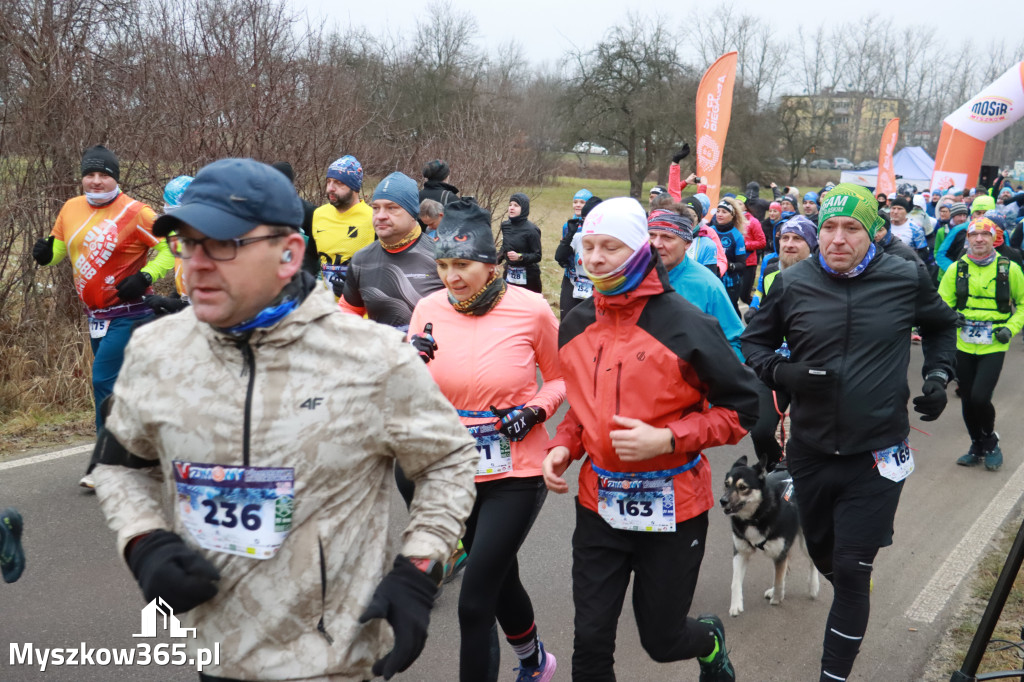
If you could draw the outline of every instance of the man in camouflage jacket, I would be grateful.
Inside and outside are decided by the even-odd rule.
[[[174,216],[165,216],[159,228],[185,264],[192,307],[138,329],[128,347],[106,426],[97,443],[97,495],[122,552],[146,596],[174,609],[187,627],[197,628],[191,649],[220,647],[220,661],[200,679],[362,680],[407,669],[422,648],[440,569],[462,532],[474,499],[475,445],[415,352],[394,329],[339,312],[332,297],[298,269],[302,263],[301,204],[285,176],[250,159],[217,161],[200,171]],[[392,469],[396,460],[417,483],[399,557],[390,573],[387,543]],[[386,655],[394,629],[394,649]]]

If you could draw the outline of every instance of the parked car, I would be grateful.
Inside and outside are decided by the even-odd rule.
[[[838,170],[852,170],[854,167],[853,163],[847,159],[843,157],[835,157],[832,162],[832,168]]]
[[[832,162],[826,159],[817,159],[810,162],[809,167],[812,169],[833,169]]]
[[[854,165],[854,170],[865,170],[877,167],[877,161],[873,160],[866,160],[861,162]]]
[[[580,142],[571,149],[575,153],[586,153],[604,155],[608,154],[607,148],[592,142]]]

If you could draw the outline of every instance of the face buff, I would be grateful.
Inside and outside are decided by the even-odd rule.
[[[499,276],[496,270],[488,282],[472,297],[465,301],[458,301],[449,291],[448,298],[449,302],[457,312],[468,315],[481,316],[487,313],[500,303],[507,289],[504,279]]]
[[[868,250],[861,262],[850,270],[843,273],[839,273],[830,268],[826,262],[823,254],[819,250],[819,263],[826,273],[834,278],[841,279],[847,279],[856,277],[864,271],[874,258],[877,252],[875,244],[872,242],[869,246]]]
[[[114,189],[109,192],[85,192],[85,194],[87,201],[91,206],[98,207],[108,204],[114,200],[120,193],[120,189],[118,185]]]
[[[598,277],[587,272],[584,265],[584,271],[593,283],[595,288],[604,296],[613,296],[630,291],[640,284],[647,272],[652,259],[652,248],[647,243],[639,248],[623,263],[617,268],[606,275]]]

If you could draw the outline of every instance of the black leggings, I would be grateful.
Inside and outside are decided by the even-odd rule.
[[[892,543],[893,522],[904,482],[892,482],[879,474],[871,452],[838,456],[814,450],[791,438],[787,446],[789,470],[793,478],[796,502],[808,552],[816,567],[833,585],[834,597],[826,624],[822,655],[820,681],[845,680],[851,671],[866,632],[870,607],[870,584],[873,560],[879,549]]]
[[[995,410],[992,399],[1005,357],[1005,351],[981,355],[971,354],[958,350],[956,354],[957,364],[957,377],[959,384],[963,419],[972,441],[979,441],[994,432]]]
[[[758,270],[756,262],[755,265],[748,265],[745,270],[741,279],[741,289],[739,298],[745,303],[749,305],[752,299],[754,280]]]
[[[571,310],[583,300],[573,296],[575,289],[574,284],[567,278],[563,276],[562,279],[560,297],[560,320],[564,321],[567,314]]]
[[[460,656],[460,681],[477,682],[488,679],[497,668],[492,640],[495,617],[507,636],[516,636],[528,631],[534,626],[534,612],[530,598],[520,580],[517,553],[528,534],[546,498],[547,490],[540,476],[523,478],[506,478],[478,483],[476,501],[467,522],[463,540],[468,556],[463,576],[458,608],[461,637]]]
[[[396,460],[394,474],[397,487],[406,505],[407,509],[410,507],[415,491],[415,483],[404,474],[404,471]]]
[[[573,536],[573,598],[575,609],[572,679],[581,682],[615,682],[614,657],[618,622],[631,576],[633,580],[633,609],[641,643],[646,652],[657,662],[670,662],[709,655],[716,644],[711,626],[688,616],[704,552],[708,523],[707,511],[687,521],[678,522],[674,533],[636,532],[611,528],[596,512],[583,507],[576,499],[576,526]],[[630,673],[626,679],[636,679]]]

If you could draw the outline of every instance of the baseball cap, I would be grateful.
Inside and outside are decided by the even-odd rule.
[[[166,214],[155,220],[153,234],[162,237],[179,228],[180,222],[187,224],[210,238],[223,240],[236,238],[263,224],[299,228],[303,219],[303,207],[294,186],[283,173],[270,166],[251,159],[221,159],[205,166],[197,174],[182,197],[180,206],[171,214]]]

